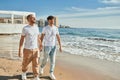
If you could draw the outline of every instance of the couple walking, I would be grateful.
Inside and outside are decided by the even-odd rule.
[[[55,80],[56,79],[53,73],[54,71],[55,64],[56,50],[56,38],[57,38],[59,46],[59,49],[61,53],[62,51],[60,37],[58,29],[55,25],[54,27],[54,17],[52,16],[48,16],[47,21],[48,21],[48,25],[47,26],[43,28],[41,35],[40,36],[39,30],[40,29],[33,24],[36,22],[35,16],[31,14],[27,16],[28,25],[23,28],[20,40],[19,47],[19,51],[18,56],[21,57],[23,56],[22,68],[22,72],[23,72],[21,76],[22,76],[22,80],[26,80],[27,77],[26,76],[27,71],[29,63],[33,62],[32,63],[32,68],[34,76],[34,80],[40,80],[39,75],[39,74],[43,74],[44,71],[43,71],[46,64],[48,60],[49,57],[50,60],[50,76],[52,80]],[[38,52],[42,51],[43,48],[44,50],[44,57],[42,61],[41,65],[38,64],[40,64],[39,61],[40,53]],[[40,66],[40,70],[39,67],[39,65]],[[43,43],[44,45],[41,44]],[[24,49],[23,47],[24,44]]]

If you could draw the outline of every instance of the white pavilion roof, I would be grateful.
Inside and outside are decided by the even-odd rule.
[[[22,11],[8,11],[0,10],[0,14],[10,14],[19,15],[23,15],[21,16],[25,15],[34,14],[32,15],[36,16],[34,12],[30,12]]]

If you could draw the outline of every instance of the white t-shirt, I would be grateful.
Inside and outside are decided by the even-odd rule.
[[[49,26],[44,27],[42,31],[42,34],[45,34],[44,39],[44,46],[55,46],[56,44],[56,35],[59,34],[58,28],[56,26],[52,26],[52,27],[48,25]]]
[[[36,26],[32,26],[28,25],[24,27],[22,31],[22,35],[25,36],[25,41],[24,48],[29,49],[33,49],[38,48],[38,36],[40,33],[39,32],[39,28]]]

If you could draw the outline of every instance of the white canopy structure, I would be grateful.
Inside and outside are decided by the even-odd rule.
[[[22,11],[24,12],[20,11],[6,11],[0,10],[0,34],[8,34],[21,33],[22,32],[22,28],[27,24],[26,16],[30,14],[33,14],[35,16],[37,15],[33,12],[28,12]]]

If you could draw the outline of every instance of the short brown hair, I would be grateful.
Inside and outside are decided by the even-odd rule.
[[[27,19],[27,20],[34,14],[30,14],[26,17]]]
[[[54,16],[51,15],[47,17],[47,20],[51,20],[54,19]]]

